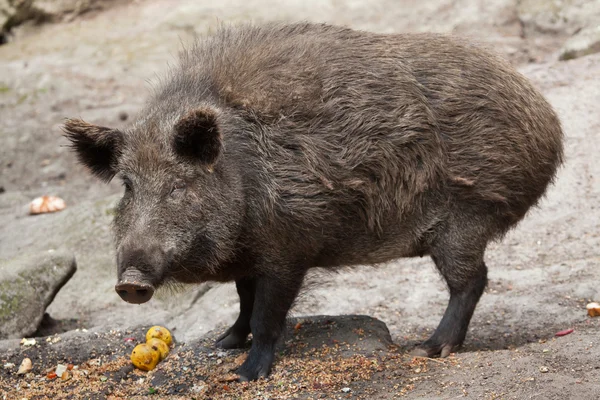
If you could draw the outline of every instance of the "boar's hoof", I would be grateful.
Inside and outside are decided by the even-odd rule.
[[[261,378],[265,378],[269,375],[273,361],[273,356],[269,351],[260,354],[251,350],[246,360],[236,372],[239,376],[238,381],[242,382],[253,381]]]
[[[431,358],[438,355],[442,358],[444,358],[448,356],[456,346],[449,344],[442,344],[434,345],[426,342],[409,353],[414,356]]]
[[[220,348],[227,349],[242,348],[246,343],[248,333],[244,333],[237,331],[230,327],[224,334],[217,338],[215,345],[215,347]]]
[[[123,300],[129,303],[135,304],[139,304],[144,303],[148,301],[152,298],[154,291],[153,287],[147,284],[138,283],[132,282],[121,282],[116,285],[115,288],[116,291]]]

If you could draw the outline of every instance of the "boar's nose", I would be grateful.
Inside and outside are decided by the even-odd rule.
[[[124,301],[135,304],[140,304],[149,301],[152,297],[155,289],[155,285],[159,285],[162,281],[165,270],[170,262],[169,253],[164,251],[159,244],[146,238],[142,243],[127,241],[120,247],[117,253],[118,275],[118,280],[115,286],[115,290]]]
[[[144,303],[148,301],[152,298],[154,291],[153,287],[151,285],[137,282],[130,282],[124,281],[115,285],[115,290],[124,301],[135,304],[139,304]]]

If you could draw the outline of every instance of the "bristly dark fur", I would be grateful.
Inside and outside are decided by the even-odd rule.
[[[259,150],[278,162],[267,174],[303,183],[300,201],[308,194],[328,202],[332,198],[354,204],[360,198],[365,208],[360,210],[371,228],[380,228],[388,210],[419,206],[418,196],[425,191],[446,187],[464,201],[486,204],[504,220],[502,231],[516,223],[539,198],[562,158],[560,123],[550,107],[522,76],[503,60],[482,50],[448,37],[434,34],[402,35],[378,35],[325,25],[301,24],[273,25],[223,29],[216,35],[200,42],[182,55],[182,65],[172,81],[164,85],[161,98],[169,98],[184,91],[191,95],[209,87],[216,104],[234,108],[244,119],[260,126],[262,132],[253,134]],[[291,200],[300,194],[286,184],[287,194],[269,190],[274,197],[269,202],[275,209],[285,195]],[[310,221],[317,216],[306,210]],[[528,141],[521,138],[524,133],[531,136]]]
[[[435,34],[376,34],[321,24],[299,23],[225,27],[182,53],[180,65],[171,71],[126,133],[71,120],[64,128],[82,162],[105,181],[118,172],[128,183],[115,220],[119,275],[130,268],[152,286],[167,282],[235,281],[241,301],[239,319],[217,343],[226,348],[242,345],[250,331],[253,335],[252,351],[238,373],[247,380],[267,375],[272,364],[274,345],[308,269],[382,263],[402,257],[430,255],[449,286],[451,302],[433,336],[421,346],[422,355],[446,355],[464,340],[471,316],[488,280],[484,254],[487,244],[514,227],[541,198],[563,160],[562,131],[556,113],[528,81],[498,56],[456,38]]]
[[[86,123],[80,119],[67,119],[62,127],[66,137],[71,141],[71,146],[75,151],[81,163],[89,167],[92,173],[102,180],[108,182],[116,175],[115,164],[119,156],[118,149],[122,139],[122,135],[119,131]]]

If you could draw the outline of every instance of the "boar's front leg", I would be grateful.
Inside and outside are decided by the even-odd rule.
[[[237,371],[240,381],[249,381],[268,376],[274,359],[275,349],[278,340],[285,326],[287,314],[293,303],[301,287],[304,276],[304,271],[286,271],[279,276],[267,275],[255,277],[255,297],[250,324],[252,335],[252,344],[248,356],[245,361]]]
[[[246,277],[236,280],[236,287],[240,300],[240,313],[235,323],[222,335],[217,340],[216,347],[227,349],[243,347],[246,341],[247,337],[251,330],[250,325],[254,301],[255,283],[254,279]]]

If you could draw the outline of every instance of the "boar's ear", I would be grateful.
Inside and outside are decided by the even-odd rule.
[[[92,173],[107,183],[113,178],[116,173],[115,167],[120,151],[122,140],[122,134],[120,131],[87,123],[79,119],[67,119],[63,125],[63,129],[66,138],[70,140],[71,146],[75,151],[80,162],[89,168]]]
[[[207,108],[200,108],[189,113],[180,119],[174,126],[174,144],[175,150],[178,154],[198,160],[202,163],[210,167],[216,162],[222,147],[220,131],[217,120],[217,115],[215,110]]]

